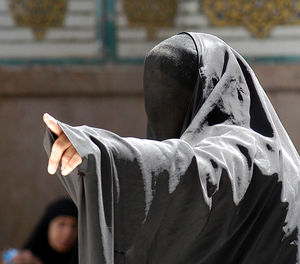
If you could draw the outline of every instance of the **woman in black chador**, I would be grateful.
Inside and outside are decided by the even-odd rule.
[[[70,199],[62,198],[55,201],[49,205],[35,230],[27,242],[24,247],[25,250],[29,250],[42,261],[42,264],[78,264],[77,232],[77,218],[78,214],[76,206]]]
[[[163,41],[151,51],[146,58],[144,75],[145,105],[148,118],[148,139],[123,138],[108,131],[85,126],[74,127],[64,124],[45,114],[44,120],[52,133],[47,133],[45,144],[50,156],[48,171],[53,174],[62,160],[58,175],[79,208],[79,258],[81,264],[109,263],[148,264],[293,264],[299,263],[300,187],[300,164],[298,154],[278,118],[272,106],[251,69],[239,54],[219,39],[211,35],[196,33],[184,33]]]
[[[6,261],[0,262],[3,264],[78,264],[77,232],[77,219],[78,213],[75,205],[70,199],[62,198],[55,201],[48,206],[38,224],[22,249],[17,251],[16,255],[9,261],[4,257]]]

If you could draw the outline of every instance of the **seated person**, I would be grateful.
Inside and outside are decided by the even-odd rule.
[[[74,203],[69,199],[62,198],[62,199],[56,201],[47,208],[39,223],[25,245],[22,250],[17,251],[17,255],[8,263],[21,264],[74,264],[78,263],[77,234],[77,209]],[[6,264],[7,262],[3,260],[1,264]]]

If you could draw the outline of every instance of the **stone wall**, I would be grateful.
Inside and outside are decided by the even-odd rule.
[[[144,137],[146,124],[143,102],[142,85],[142,69],[139,65],[135,67],[92,67],[84,68],[74,67],[68,68],[56,67],[10,68],[4,67],[0,69],[0,81],[1,85],[0,94],[0,154],[1,158],[0,169],[0,199],[1,203],[0,212],[0,249],[9,246],[21,246],[41,214],[46,204],[55,198],[66,194],[56,176],[49,176],[46,171],[47,161],[42,142],[45,129],[42,119],[42,114],[47,111],[60,120],[73,125],[86,124],[92,126],[108,129],[123,136],[129,136]]]

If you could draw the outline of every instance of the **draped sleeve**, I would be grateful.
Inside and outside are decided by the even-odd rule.
[[[196,213],[198,219],[202,219],[197,225],[204,225],[208,212],[208,207],[204,201],[197,173],[198,169],[192,148],[185,142],[179,139],[169,140],[162,142],[143,139],[129,138],[122,138],[108,131],[85,126],[77,127],[72,127],[63,123],[59,123],[64,132],[83,159],[82,164],[69,175],[59,177],[68,192],[78,207],[79,215],[79,255],[80,263],[114,263],[114,258],[125,257],[141,263],[146,259],[160,229],[166,214],[172,214],[172,218],[176,220],[176,215],[180,216],[183,210],[189,210],[189,201],[182,209],[179,204],[185,204],[184,199],[189,199],[191,203],[198,203],[200,211]],[[45,147],[48,154],[55,137],[48,131],[45,137]],[[178,203],[173,209],[169,208],[172,199],[177,199]],[[175,192],[180,193],[179,197],[174,197]],[[183,224],[188,225],[187,221],[183,219]]]
[[[252,179],[254,156],[258,157],[257,145],[251,134],[243,133],[244,128],[234,132],[234,127],[229,130],[221,126],[210,133],[197,145],[192,147],[186,141],[179,139],[171,139],[160,142],[151,140],[132,138],[123,138],[109,131],[84,126],[72,127],[63,123],[58,123],[83,159],[83,163],[68,176],[58,176],[79,209],[79,255],[80,263],[126,263],[162,263],[182,263],[176,260],[202,259],[200,248],[203,243],[217,244],[229,242],[228,231],[233,232],[234,228],[224,223],[234,218],[239,210],[236,206],[244,197]],[[48,131],[45,138],[45,146],[48,152],[55,137]],[[223,232],[225,237],[217,238]],[[209,241],[212,237],[216,238],[214,242]],[[241,214],[240,218],[247,217]]]

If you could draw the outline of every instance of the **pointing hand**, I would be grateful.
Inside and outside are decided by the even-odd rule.
[[[56,119],[49,115],[46,112],[43,116],[43,120],[49,129],[58,137],[54,143],[52,147],[51,153],[49,158],[48,167],[48,172],[51,174],[55,174],[61,160],[61,174],[65,176],[74,170],[82,161],[82,159],[76,150],[62,130],[58,124]]]

